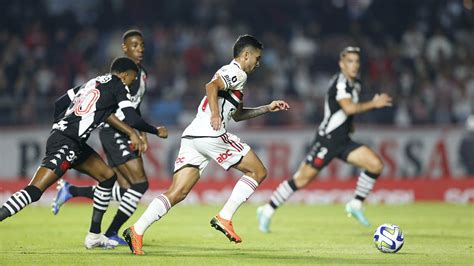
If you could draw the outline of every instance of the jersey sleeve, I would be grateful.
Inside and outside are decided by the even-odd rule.
[[[227,65],[218,70],[215,75],[214,78],[216,78],[220,77],[223,81],[225,85],[225,89],[238,90],[242,90],[247,79],[247,75],[240,68],[229,65]]]
[[[68,90],[67,93],[68,96],[71,101],[72,101],[77,93],[83,86],[81,85],[79,86],[77,86]]]
[[[337,81],[336,88],[336,97],[335,97],[337,101],[344,99],[350,99],[352,98],[352,94],[351,93],[350,88],[347,84],[345,79],[341,79]]]
[[[64,113],[71,103],[77,93],[82,87],[82,85],[69,89],[64,95],[63,95],[55,101],[54,116],[54,120],[59,120],[64,114]]]

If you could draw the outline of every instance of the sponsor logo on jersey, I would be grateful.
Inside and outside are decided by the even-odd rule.
[[[224,75],[223,77],[225,80],[227,84],[231,84],[231,79],[229,75]]]
[[[184,162],[185,157],[179,157],[175,160],[175,164],[180,164]]]
[[[226,152],[220,154],[219,157],[216,158],[216,161],[219,163],[221,163],[228,159],[233,154],[229,151],[231,150],[226,150]]]

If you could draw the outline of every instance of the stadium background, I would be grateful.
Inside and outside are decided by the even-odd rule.
[[[407,203],[419,200],[431,200],[466,203],[474,200],[474,21],[474,4],[472,0],[426,1],[393,0],[383,1],[362,0],[292,1],[220,1],[214,0],[192,1],[65,1],[55,0],[33,1],[2,1],[0,44],[0,197],[2,202],[30,179],[42,157],[51,124],[53,101],[69,88],[107,71],[112,58],[121,55],[121,34],[130,27],[143,30],[146,45],[144,65],[149,72],[148,91],[141,111],[149,121],[170,127],[170,138],[165,140],[149,137],[151,148],[147,154],[145,167],[152,184],[144,200],[149,200],[168,185],[182,130],[193,117],[205,84],[220,66],[231,60],[233,41],[242,33],[252,33],[265,44],[261,68],[248,79],[244,101],[249,106],[263,105],[276,98],[286,99],[293,106],[289,112],[267,115],[250,121],[231,124],[230,129],[255,149],[269,170],[269,177],[251,200],[260,202],[267,199],[271,191],[282,179],[290,177],[303,157],[323,114],[324,97],[329,79],[337,70],[338,52],[346,45],[359,45],[362,50],[363,100],[369,100],[376,92],[385,92],[394,97],[395,106],[357,116],[355,139],[368,144],[382,156],[387,167],[368,200],[372,202]],[[308,203],[342,203],[352,196],[357,170],[334,161],[307,190],[296,194],[292,201]],[[212,163],[186,202],[215,203],[225,200],[240,174],[233,171],[226,172]],[[65,178],[74,182],[90,184],[90,179],[71,170]],[[49,204],[53,195],[52,189],[40,201]],[[97,136],[92,136],[91,145],[100,151]]]

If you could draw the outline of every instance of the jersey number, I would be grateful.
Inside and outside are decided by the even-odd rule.
[[[81,96],[75,99],[74,104],[72,108],[68,110],[69,114],[72,110],[76,116],[82,116],[89,113],[100,97],[100,91],[94,88],[94,89],[89,90],[85,95],[81,95]]]
[[[317,158],[324,159],[324,158],[326,155],[328,151],[328,149],[324,147],[321,147],[320,151],[317,154]]]

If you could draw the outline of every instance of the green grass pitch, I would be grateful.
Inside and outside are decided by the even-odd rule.
[[[412,264],[435,264],[442,265],[474,263],[474,205],[456,205],[436,203],[420,203],[409,205],[367,205],[366,214],[373,225],[368,228],[361,227],[353,218],[347,218],[342,205],[326,205],[316,206],[288,205],[281,208],[274,217],[271,234],[263,234],[258,231],[255,214],[256,206],[246,204],[241,207],[234,218],[234,227],[243,239],[243,243],[239,244],[230,243],[224,235],[209,226],[209,220],[218,211],[220,206],[186,205],[176,207],[162,220],[156,223],[148,230],[144,240],[145,256],[134,256],[130,254],[128,247],[119,247],[113,250],[86,250],[83,246],[83,241],[87,232],[92,209],[92,205],[71,203],[64,206],[55,218],[48,208],[30,206],[15,216],[0,223],[0,265],[250,265],[357,264],[391,264],[395,265]],[[372,239],[375,228],[382,223],[394,223],[401,227],[405,235],[405,246],[396,254],[385,254],[378,251],[374,246]],[[106,214],[102,228],[105,230],[116,210],[114,205]],[[145,209],[142,205],[126,225],[132,224]]]

